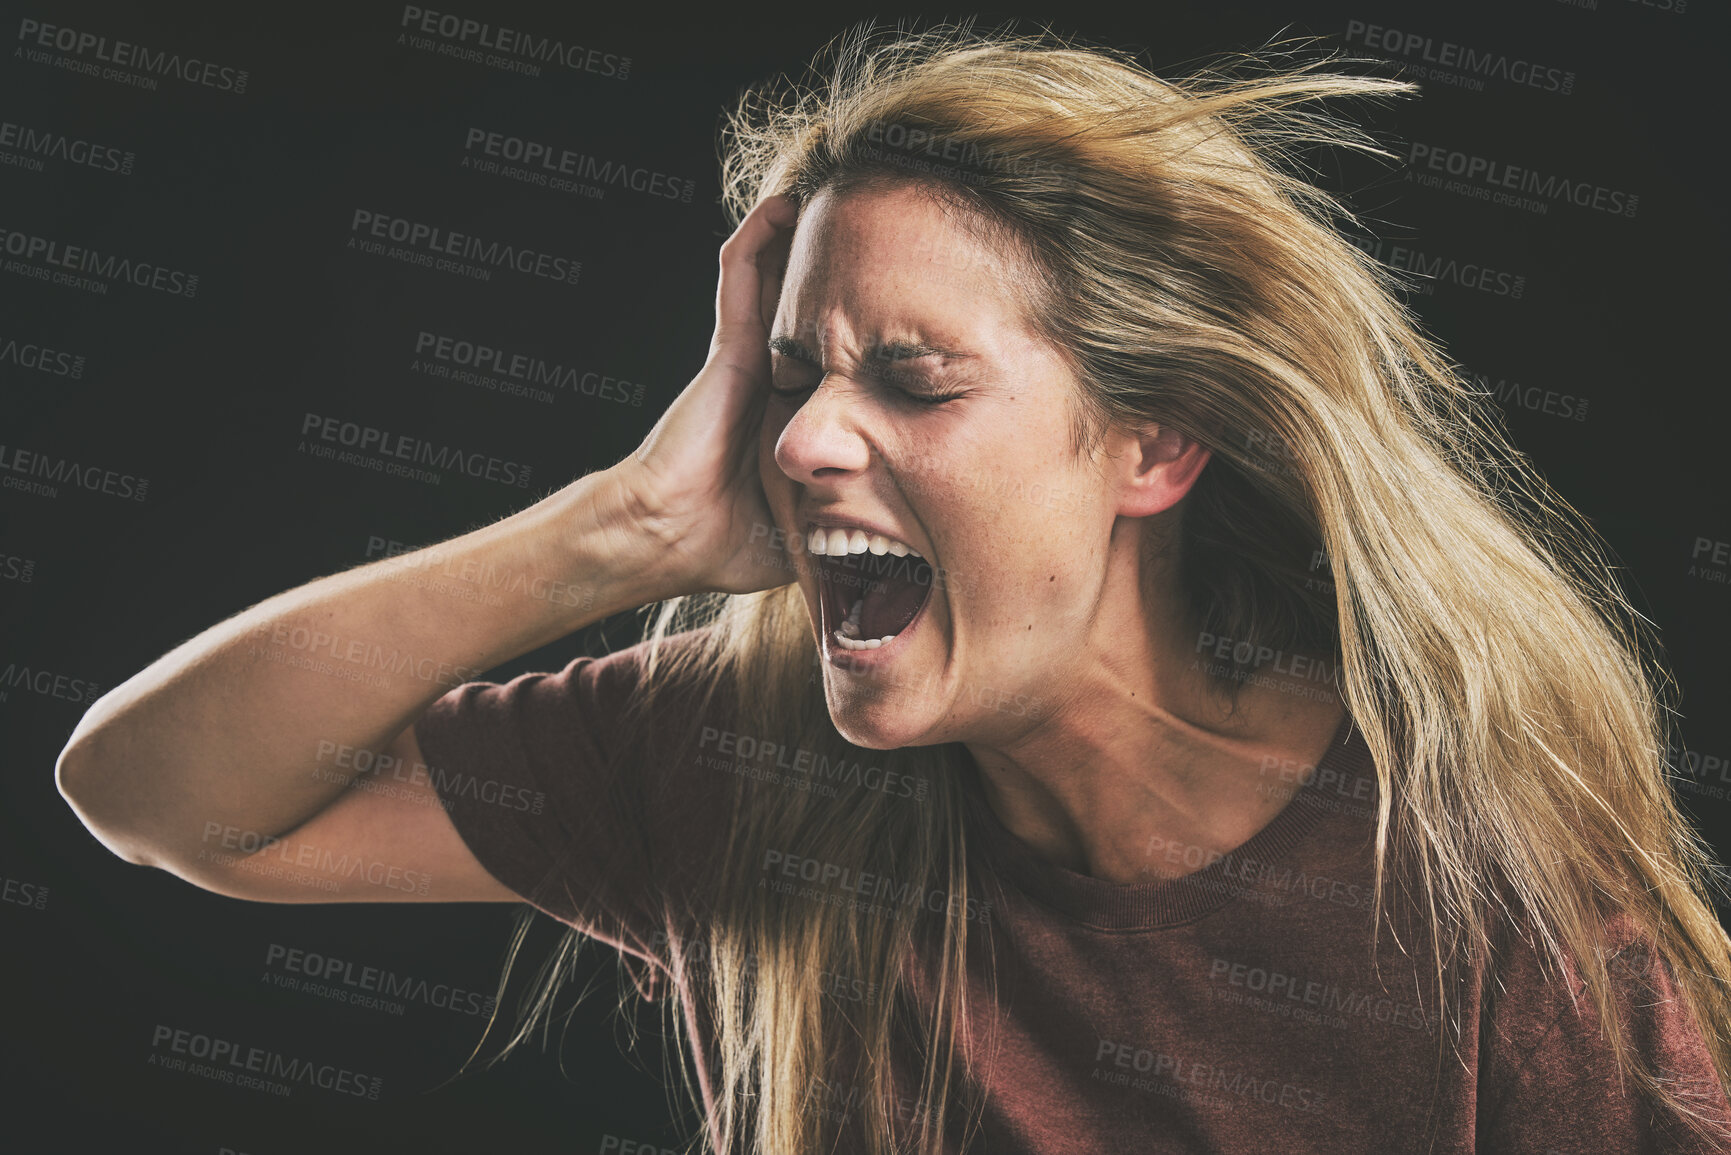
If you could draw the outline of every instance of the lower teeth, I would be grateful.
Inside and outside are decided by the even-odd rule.
[[[833,633],[834,640],[844,649],[853,651],[875,649],[893,640],[897,635],[889,635],[875,639],[860,639],[863,598],[855,600],[852,608],[847,617]]]
[[[869,639],[861,640],[845,636],[840,628],[832,634],[833,639],[844,649],[851,650],[860,650],[875,649],[893,640],[898,635],[891,635],[878,639]]]

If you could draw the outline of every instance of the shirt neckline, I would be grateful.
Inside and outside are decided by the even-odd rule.
[[[969,834],[978,840],[990,871],[1034,900],[1085,926],[1107,930],[1148,930],[1178,925],[1206,915],[1254,886],[1255,872],[1244,869],[1253,861],[1259,865],[1279,865],[1320,820],[1330,801],[1323,795],[1323,784],[1374,772],[1369,750],[1349,713],[1342,720],[1314,772],[1271,821],[1249,839],[1204,868],[1178,878],[1125,884],[1095,878],[1049,862],[1004,826],[985,799],[972,766],[968,771]]]

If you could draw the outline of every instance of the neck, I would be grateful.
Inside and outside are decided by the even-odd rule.
[[[1178,606],[1176,591],[1153,581],[1135,584],[1155,594],[1114,610],[1107,589],[1086,641],[1053,681],[1063,692],[1039,723],[1002,744],[967,743],[986,799],[1007,829],[1047,860],[1072,871],[1121,884],[1177,878],[1238,847],[1274,819],[1327,749],[1346,709],[1332,683],[1269,671],[1266,683],[1244,684],[1234,705],[1203,667],[1220,660],[1197,649],[1198,632],[1182,613],[1153,608]],[[1125,609],[1143,628],[1125,629]],[[1285,669],[1322,669],[1287,660]]]

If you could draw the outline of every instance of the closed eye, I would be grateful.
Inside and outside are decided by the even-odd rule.
[[[898,386],[893,386],[899,394],[908,400],[920,405],[937,406],[965,395],[961,392],[937,393],[924,393]],[[813,392],[817,386],[805,386],[797,388],[769,388],[768,392],[777,397],[791,400]]]
[[[965,395],[965,391],[929,392],[929,377],[917,372],[898,371],[894,366],[886,366],[875,374],[879,380],[907,399],[919,404],[935,406]],[[772,385],[768,391],[775,396],[788,399],[798,398],[813,391],[818,386],[814,384],[792,388],[777,388]]]
[[[918,393],[904,389],[897,389],[909,399],[919,404],[934,406],[956,399],[964,395],[960,392],[929,394]]]

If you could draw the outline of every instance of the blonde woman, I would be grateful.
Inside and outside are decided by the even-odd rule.
[[[1731,946],[1710,905],[1715,866],[1668,793],[1657,676],[1594,541],[1523,460],[1395,297],[1395,284],[1336,230],[1332,202],[1286,170],[1286,150],[1309,141],[1367,145],[1309,103],[1406,87],[1299,66],[1245,78],[1160,82],[1123,53],[961,28],[844,37],[814,84],[751,93],[728,122],[723,183],[737,229],[721,250],[716,329],[706,363],[636,452],[492,526],[281,593],[181,645],[99,701],[56,767],[62,792],[107,847],[218,893],[266,901],[521,901],[617,948],[687,1032],[716,1151],[1709,1152],[1731,1136]],[[613,613],[661,603],[643,644],[500,685],[460,681]],[[413,580],[429,569],[510,592],[498,605]],[[380,647],[416,657],[384,679],[355,680]]]

